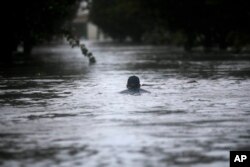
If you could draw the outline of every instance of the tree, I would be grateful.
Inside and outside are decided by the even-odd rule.
[[[140,0],[136,1],[128,0],[93,0],[91,6],[90,19],[101,28],[105,32],[109,35],[115,39],[123,41],[126,37],[131,37],[133,40],[138,41],[140,40],[142,35],[145,28],[143,28],[142,20],[143,20],[141,11],[143,10],[141,6]]]
[[[207,48],[218,47],[221,49],[225,49],[229,46],[243,46],[250,43],[250,34],[249,36],[250,26],[249,22],[250,18],[250,6],[247,0],[184,0],[133,0],[92,0],[90,18],[105,32],[115,39],[124,38],[128,36],[135,39],[142,39],[147,35],[155,36],[150,34],[159,33],[153,40],[157,41],[153,43],[158,43],[165,34],[169,33],[170,42],[172,40],[170,36],[176,33],[181,34],[184,42],[183,43],[187,49],[191,49],[194,45],[201,45]]]
[[[2,54],[2,60],[10,60],[12,54],[16,49],[18,45],[23,44],[24,50],[24,55],[29,55],[33,46],[42,42],[52,39],[53,36],[58,35],[64,34],[70,30],[70,22],[75,15],[79,5],[80,0],[50,0],[34,1],[22,0],[24,1],[11,2],[6,2],[4,7],[10,11],[3,14],[7,17],[1,22],[5,29],[2,32],[3,40],[5,43],[4,54]]]

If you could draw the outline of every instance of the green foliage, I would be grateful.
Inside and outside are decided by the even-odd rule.
[[[140,1],[124,0],[95,0],[97,1],[93,1],[91,8],[90,18],[108,34],[115,39],[122,40],[123,40],[128,36],[132,37],[135,40],[139,40],[144,30],[142,20],[142,15],[141,10],[143,10],[140,5]]]
[[[80,0],[49,0],[33,1],[23,0],[21,1],[11,2],[6,2],[4,6],[9,11],[4,13],[6,17],[2,22],[5,28],[3,32],[2,31],[6,45],[4,57],[9,57],[19,44],[23,43],[25,50],[28,54],[34,45],[42,42],[46,40],[50,40],[54,36],[63,34],[67,32],[70,28],[70,21],[75,15],[79,5]]]
[[[250,6],[248,0],[167,0],[92,0],[90,17],[94,23],[98,25],[101,29],[115,39],[123,39],[126,37],[130,37],[133,39],[145,39],[154,43],[170,42],[174,40],[175,34],[182,34],[183,44],[188,49],[196,45],[201,45],[207,48],[213,47],[217,47],[224,49],[230,46],[243,46],[250,43],[250,37],[249,33],[250,29]]]

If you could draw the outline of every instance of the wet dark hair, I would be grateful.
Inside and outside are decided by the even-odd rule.
[[[136,89],[140,88],[140,81],[138,77],[136,76],[130,76],[128,79],[127,84],[127,88],[130,89]]]

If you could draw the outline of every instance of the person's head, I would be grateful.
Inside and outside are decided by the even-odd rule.
[[[130,89],[136,89],[140,88],[141,84],[140,86],[140,81],[138,77],[136,76],[130,76],[128,79],[127,84],[127,88]]]

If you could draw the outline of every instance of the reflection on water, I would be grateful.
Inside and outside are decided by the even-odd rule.
[[[45,63],[39,64],[19,65],[12,67],[1,67],[0,79],[0,165],[5,166],[85,166],[91,167],[106,166],[158,166],[228,166],[229,150],[250,150],[250,103],[250,61],[214,61],[181,59],[183,51],[173,48],[146,46],[103,45],[92,43],[88,43],[98,62],[94,65],[90,66],[78,49],[72,49],[67,46],[60,46],[52,48],[44,47],[36,49],[36,58]],[[127,78],[131,75],[139,75],[144,88],[152,93],[139,96],[122,95],[118,93],[125,88]]]

